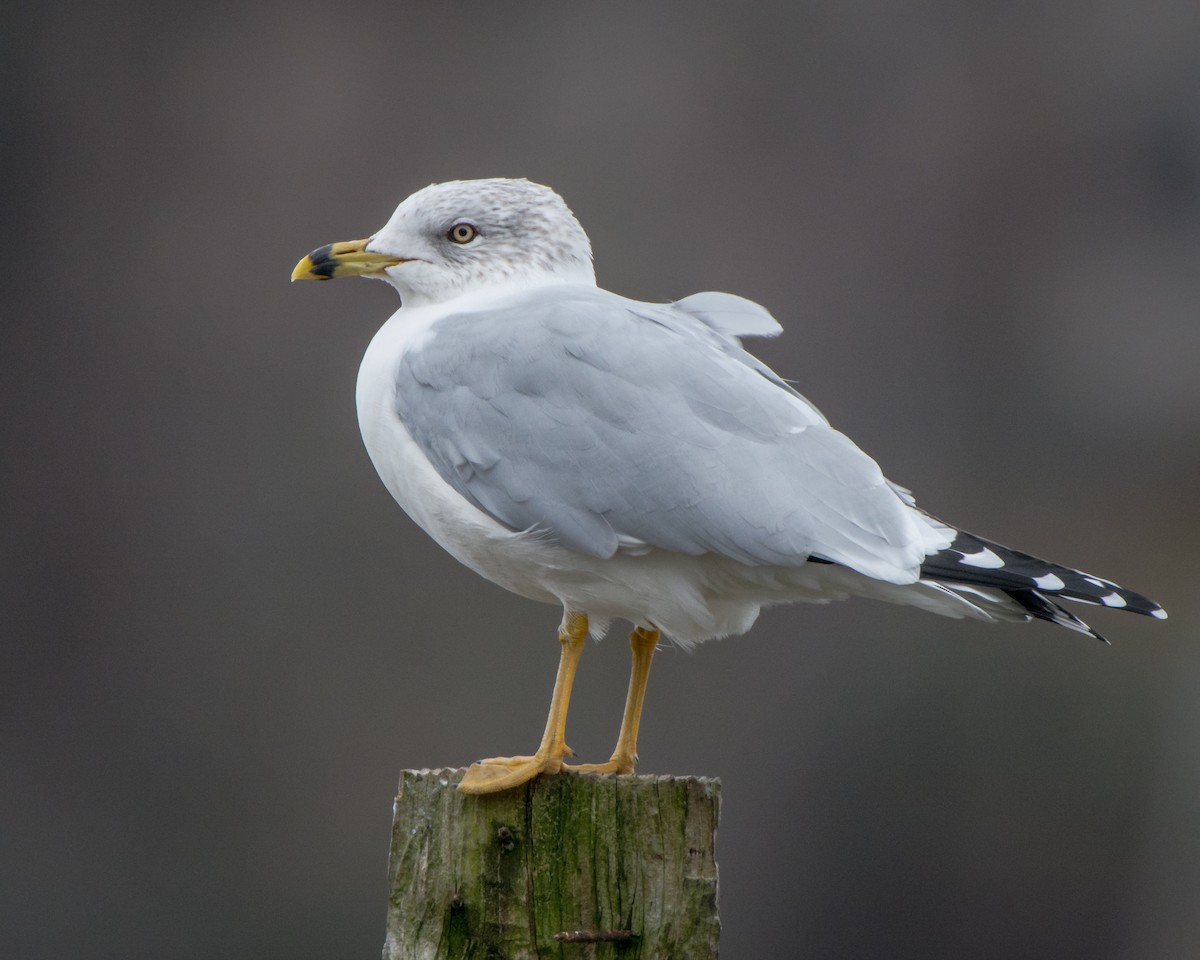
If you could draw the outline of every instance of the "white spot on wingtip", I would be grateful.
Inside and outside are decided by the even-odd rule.
[[[1033,578],[1033,582],[1041,589],[1048,590],[1061,590],[1065,585],[1064,580],[1051,573],[1040,577]]]
[[[1115,593],[1111,593],[1100,597],[1101,601],[1105,606],[1119,608],[1128,605],[1125,599]]]
[[[1168,619],[1168,615],[1165,609],[1159,608],[1151,612],[1153,617],[1163,620]]]
[[[1005,565],[1003,560],[993,551],[986,547],[975,553],[971,554],[963,553],[961,562],[975,567],[988,569],[1001,568]]]

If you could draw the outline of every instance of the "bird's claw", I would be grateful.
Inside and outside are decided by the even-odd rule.
[[[519,786],[531,780],[540,774],[553,774],[563,770],[562,754],[539,753],[532,756],[498,757],[481,760],[470,765],[458,787],[459,791],[468,794],[483,794],[499,792]]]
[[[562,772],[629,775],[635,773],[635,765],[633,761],[614,758],[604,763],[562,765]]]

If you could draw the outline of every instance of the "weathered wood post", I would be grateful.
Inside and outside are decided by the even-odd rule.
[[[525,960],[595,958],[706,960],[717,957],[719,930],[714,842],[718,819],[719,781],[713,779],[569,774],[539,778],[515,790],[484,796],[464,796],[455,789],[463,770],[404,771],[396,800],[389,868],[390,894],[384,960]]]

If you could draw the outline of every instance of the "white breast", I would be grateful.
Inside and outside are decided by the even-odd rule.
[[[560,598],[546,589],[539,576],[541,547],[527,537],[512,532],[463,498],[444,481],[411,436],[397,412],[395,383],[400,360],[406,351],[417,349],[432,336],[437,321],[450,312],[442,305],[398,310],[375,335],[365,354],[358,375],[356,397],[360,429],[368,454],[387,489],[410,517],[456,559],[484,577],[512,591],[542,601],[559,603]]]

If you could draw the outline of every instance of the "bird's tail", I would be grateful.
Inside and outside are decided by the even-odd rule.
[[[1109,581],[1014,550],[963,531],[957,531],[950,546],[926,558],[920,569],[922,583],[953,593],[969,603],[1007,598],[1020,606],[1025,619],[1041,619],[1105,640],[1096,631],[1055,601],[1061,598],[1166,619],[1167,613],[1158,603]]]

